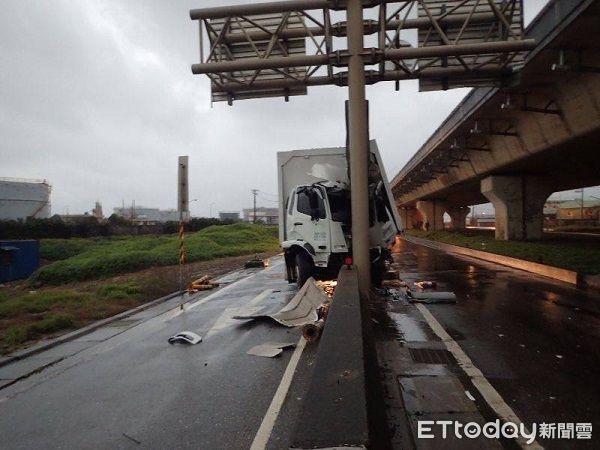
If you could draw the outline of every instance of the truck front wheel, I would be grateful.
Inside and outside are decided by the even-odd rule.
[[[301,288],[305,284],[306,280],[312,276],[312,262],[307,254],[300,250],[296,255],[296,265],[298,274],[297,279],[298,287]]]

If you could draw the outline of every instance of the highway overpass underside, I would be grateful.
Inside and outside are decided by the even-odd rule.
[[[494,88],[473,90],[392,181],[392,188],[406,227],[411,227],[418,208],[423,224],[434,230],[443,227],[442,217],[445,211],[450,215],[455,228],[463,227],[469,205],[492,202],[496,210],[496,237],[500,239],[539,239],[542,235],[543,205],[551,192],[600,184],[600,26],[600,2],[571,2],[572,12],[562,11],[564,18],[552,10],[552,1],[527,31],[528,36],[535,36],[540,44],[527,57],[525,66],[511,88],[500,89]]]

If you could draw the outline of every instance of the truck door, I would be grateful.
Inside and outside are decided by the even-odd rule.
[[[292,210],[292,214],[288,216],[288,221],[287,225],[288,233],[288,239],[294,239],[301,240],[309,244],[314,251],[313,258],[316,265],[327,264],[328,256],[330,250],[329,233],[329,223],[327,219],[324,197],[324,193],[319,188],[311,186],[301,186],[296,189],[294,205],[290,204]]]

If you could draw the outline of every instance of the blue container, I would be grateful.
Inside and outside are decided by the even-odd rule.
[[[14,241],[0,241],[0,283],[27,278],[39,267],[39,241],[35,240],[16,240]]]

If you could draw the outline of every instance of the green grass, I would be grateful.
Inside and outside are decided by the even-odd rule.
[[[571,240],[547,239],[540,241],[509,241],[495,240],[493,233],[477,230],[467,230],[463,232],[437,231],[428,233],[422,230],[406,230],[407,234],[440,242],[494,253],[563,268],[586,274],[600,274],[600,239],[585,239]]]
[[[107,284],[99,287],[94,291],[79,291],[72,289],[56,288],[40,291],[22,291],[0,292],[0,324],[2,324],[0,336],[0,352],[5,353],[26,342],[50,335],[79,327],[92,320],[104,318],[138,305],[144,301],[140,286],[133,282],[127,282],[116,284]]]
[[[137,236],[109,238],[58,240],[44,240],[41,244],[42,257],[53,262],[41,268],[31,276],[30,282],[33,286],[48,285],[57,285],[86,280],[106,278],[155,266],[174,265],[178,263],[178,235],[161,235],[159,236]],[[208,227],[198,232],[187,235],[185,240],[186,258],[188,262],[207,260],[222,257],[273,251],[278,250],[277,227],[237,223],[230,225]]]

